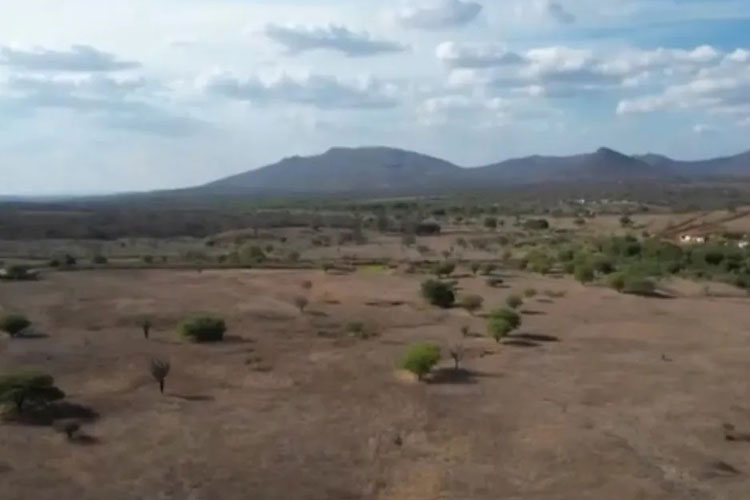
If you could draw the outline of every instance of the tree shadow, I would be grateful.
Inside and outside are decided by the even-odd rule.
[[[49,335],[45,333],[32,329],[26,329],[12,337],[13,339],[22,340],[29,340],[44,339],[49,338]]]
[[[57,420],[78,420],[84,422],[89,422],[97,420],[100,416],[97,412],[87,406],[63,401],[44,405],[31,405],[25,406],[21,412],[14,411],[4,416],[5,420],[23,425],[42,426],[48,426],[53,424]]]
[[[512,339],[508,340],[502,341],[502,345],[507,346],[523,348],[530,348],[541,347],[541,344],[532,341],[521,339]]]
[[[540,342],[547,343],[560,342],[559,337],[554,336],[550,335],[530,333],[518,333],[509,335],[508,338],[512,340],[525,340],[533,342]]]
[[[539,298],[541,299],[537,299],[538,304],[539,303],[548,304],[554,304],[554,300],[547,298]]]
[[[628,295],[637,296],[646,298],[663,299],[668,300],[677,298],[676,296],[660,291],[652,291],[650,292],[623,292],[623,294]]]
[[[322,311],[311,310],[307,310],[303,313],[306,315],[316,317],[327,317],[329,316],[326,312]]]
[[[253,343],[255,340],[237,335],[225,335],[223,339],[222,343],[231,344],[244,344]]]
[[[101,440],[97,437],[83,432],[79,432],[70,438],[70,442],[77,445],[82,446],[90,446],[100,444]]]
[[[542,311],[532,310],[523,310],[520,312],[524,315],[531,316],[542,316],[547,315],[547,313]]]
[[[477,382],[476,375],[471,371],[461,368],[457,369],[451,368],[443,368],[433,371],[425,380],[428,384],[441,385],[453,385],[476,384]]]
[[[206,395],[192,395],[184,394],[170,393],[169,396],[186,401],[191,402],[210,402],[215,400],[214,396]]]

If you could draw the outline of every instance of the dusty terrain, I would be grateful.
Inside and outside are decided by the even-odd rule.
[[[103,271],[52,273],[37,282],[0,284],[0,305],[28,313],[46,338],[2,339],[0,357],[3,371],[18,367],[37,367],[54,375],[71,400],[94,409],[101,416],[84,428],[95,444],[71,444],[48,427],[0,425],[0,472],[3,500],[172,498],[353,499],[740,499],[750,489],[750,443],[725,441],[724,423],[750,432],[748,298],[738,297],[707,298],[686,286],[675,285],[680,296],[673,299],[635,298],[565,280],[528,275],[510,275],[507,289],[490,289],[481,278],[461,278],[461,287],[484,295],[487,307],[501,303],[509,292],[533,286],[541,293],[526,303],[522,336],[499,346],[487,338],[462,339],[461,326],[483,333],[485,320],[457,309],[444,312],[424,305],[416,294],[421,277],[369,270],[339,277],[318,271]],[[446,358],[431,383],[420,384],[393,369],[396,361],[409,342],[432,339],[446,348],[461,341],[467,350],[465,376],[455,377]],[[189,345],[177,338],[174,323],[194,311],[220,312],[229,322],[231,338],[219,345]],[[146,370],[151,356],[167,357],[173,365],[163,397]],[[362,341],[341,332],[342,324],[361,319],[380,336]],[[151,341],[144,340],[135,322],[144,313],[157,319]],[[302,315],[290,302],[299,294],[310,295],[309,311]],[[564,297],[547,298],[544,290],[567,292]],[[308,278],[314,285],[308,293],[299,284]]]

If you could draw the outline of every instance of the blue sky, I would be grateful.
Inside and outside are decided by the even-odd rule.
[[[190,186],[267,164],[287,156],[319,153],[333,146],[384,145],[412,149],[470,166],[531,154],[570,154],[608,146],[630,153],[656,152],[687,159],[735,153],[750,149],[750,3],[745,0],[311,0],[130,0],[124,3],[95,0],[28,0],[7,3],[0,19],[0,194],[96,193]]]

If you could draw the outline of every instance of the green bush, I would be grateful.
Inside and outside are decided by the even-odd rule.
[[[594,271],[592,267],[586,264],[582,264],[575,267],[574,273],[576,280],[582,283],[591,283],[594,279]]]
[[[256,245],[248,244],[244,244],[238,251],[239,257],[241,264],[246,265],[251,265],[261,263],[266,260],[266,255],[262,248]]]
[[[5,332],[12,336],[15,336],[31,325],[31,321],[25,316],[21,314],[4,314],[0,319],[0,330]]]
[[[226,325],[224,320],[218,317],[209,315],[199,315],[185,320],[180,326],[180,331],[183,337],[195,342],[215,342],[223,340],[224,335],[226,331]]]
[[[521,323],[521,316],[515,311],[511,309],[507,308],[501,308],[494,311],[489,315],[490,319],[500,319],[505,321],[514,329],[520,327]]]
[[[526,288],[528,289],[524,290],[524,296],[527,298],[532,298],[536,296],[537,294],[537,290],[533,288]]]
[[[482,308],[484,300],[481,296],[474,294],[470,294],[472,295],[467,295],[461,298],[460,303],[460,307],[472,313]]]
[[[434,344],[426,343],[411,345],[402,358],[399,365],[400,367],[413,373],[417,376],[419,380],[423,380],[423,377],[428,374],[435,365],[440,361],[441,355],[440,347]]]
[[[64,398],[66,394],[54,385],[54,380],[52,376],[37,372],[25,371],[8,375],[0,376],[0,403],[13,403],[16,410],[20,413],[24,408],[24,404],[45,405],[51,402]]]
[[[421,292],[423,297],[431,304],[443,308],[449,308],[455,303],[455,294],[453,288],[450,284],[436,280],[427,280],[421,284]]]
[[[523,303],[523,301],[521,297],[517,295],[513,294],[513,295],[508,296],[505,301],[507,306],[513,309],[518,309]]]
[[[99,254],[98,254],[93,257],[92,261],[94,264],[101,265],[107,264],[108,260],[106,256]]]
[[[607,280],[608,287],[609,286],[618,292],[622,292],[625,287],[625,277],[622,273],[617,273],[609,276]]]
[[[486,217],[484,220],[484,226],[485,228],[493,230],[497,228],[498,224],[497,218],[495,217]]]
[[[525,229],[534,230],[545,230],[550,227],[549,222],[545,219],[530,219],[525,221],[523,225]]]
[[[499,343],[501,340],[511,333],[514,329],[508,321],[504,319],[495,317],[491,317],[488,321],[487,331],[489,336]]]
[[[622,291],[624,293],[628,294],[649,296],[654,294],[656,287],[655,283],[650,279],[643,277],[626,277]]]

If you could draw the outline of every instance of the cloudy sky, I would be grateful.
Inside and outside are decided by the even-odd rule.
[[[188,186],[274,162],[286,156],[321,153],[332,146],[384,145],[417,150],[469,166],[530,154],[564,154],[588,151],[604,145],[630,153],[657,152],[690,159],[750,150],[750,1],[744,0],[258,0],[130,0],[116,3],[99,0],[25,0],[5,3],[0,20],[0,194],[47,194],[108,192]]]

